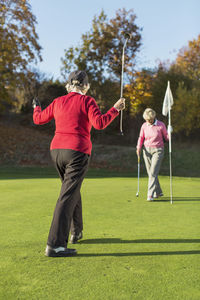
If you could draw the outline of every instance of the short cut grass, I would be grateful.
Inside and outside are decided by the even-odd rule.
[[[146,201],[147,177],[141,177],[139,198],[134,195],[137,189],[137,177],[125,176],[105,170],[98,169],[89,171],[83,183],[81,192],[82,197],[84,225],[83,238],[78,244],[68,246],[77,249],[78,253],[77,257],[59,258],[51,258],[44,255],[49,228],[61,183],[56,173],[46,168],[16,168],[12,166],[0,171],[0,188],[1,192],[0,211],[1,224],[0,229],[0,299],[12,300],[17,299],[24,300],[28,299],[51,300],[57,299],[76,300],[136,300],[140,299],[157,300],[195,300],[200,299],[200,278],[199,274],[200,254],[199,222],[200,214],[199,206],[200,202],[199,192],[200,178],[173,177],[173,205],[170,204],[169,193],[169,176],[160,176],[160,181],[165,196],[150,203]]]

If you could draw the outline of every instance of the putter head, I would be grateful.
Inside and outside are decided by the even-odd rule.
[[[139,195],[138,191],[136,194],[136,197],[140,196]]]
[[[124,34],[125,39],[131,39],[132,38],[132,34],[126,31],[122,31],[123,36]]]

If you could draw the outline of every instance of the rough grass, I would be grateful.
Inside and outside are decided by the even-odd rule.
[[[112,145],[94,145],[93,150],[92,162],[92,166],[102,168],[102,167],[106,168],[120,171],[124,170],[133,172],[131,174],[137,174],[137,160],[136,151],[135,147],[120,146]],[[189,144],[185,143],[177,144],[175,142],[172,146],[172,171],[174,176],[200,177],[200,152],[199,154],[200,144]],[[168,145],[165,145],[165,155],[161,166],[160,175],[169,175],[169,158]],[[141,174],[146,176],[146,171],[143,159],[141,155]]]
[[[13,168],[2,170],[0,184],[1,195],[0,208],[1,225],[0,230],[0,299],[30,299],[105,300],[150,299],[154,300],[167,299],[196,300],[200,299],[199,285],[200,241],[199,235],[200,201],[199,190],[200,178],[173,178],[174,204],[169,203],[169,179],[166,175],[159,177],[165,197],[152,203],[146,202],[146,194],[147,178],[143,177],[140,181],[140,195],[136,199],[137,183],[137,178],[114,173],[97,170],[90,171],[84,182],[82,189],[84,220],[84,238],[76,247],[79,253],[77,257],[71,258],[48,258],[43,255],[53,211],[60,187],[60,183],[52,169]]]
[[[49,147],[53,134],[49,134],[45,130],[45,126],[29,126],[33,116],[29,116],[29,123],[25,122],[22,126],[22,116],[18,116],[17,120],[7,118],[4,120],[0,120],[0,166],[4,165],[17,166],[15,165],[26,166],[34,165],[43,166],[52,166],[51,159],[49,153]],[[118,171],[131,171],[132,176],[137,174],[137,159],[135,147],[137,145],[130,141],[127,144],[127,136],[111,135],[105,135],[103,131],[96,132],[101,136],[100,140],[102,144],[94,144],[99,139],[93,139],[93,149],[91,161],[91,167],[96,168],[104,168],[108,170]],[[199,155],[200,144],[187,141],[184,143],[176,143],[174,135],[172,138],[172,167],[173,175],[177,176],[196,177],[200,177],[200,153]],[[166,143],[165,148],[165,155],[160,174],[165,175],[169,175],[169,161],[168,146]],[[143,159],[141,162],[141,174],[146,175]],[[116,145],[113,143],[119,143],[124,146]],[[113,137],[115,137],[112,145],[111,142]]]

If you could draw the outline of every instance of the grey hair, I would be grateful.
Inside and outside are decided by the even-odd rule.
[[[71,91],[76,92],[86,93],[90,87],[90,84],[84,85],[80,85],[79,81],[75,80],[73,80],[72,84],[67,83],[65,87],[68,93],[73,92]]]
[[[146,120],[148,120],[155,119],[156,115],[156,113],[153,109],[149,108],[145,109],[145,110],[143,114],[143,118]]]

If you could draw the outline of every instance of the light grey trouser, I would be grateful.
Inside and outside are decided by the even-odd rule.
[[[148,189],[147,196],[150,197],[156,197],[156,195],[158,195],[162,193],[162,190],[159,183],[158,176],[162,160],[163,160],[164,154],[164,148],[155,148],[147,147],[143,149],[143,155],[146,167],[147,172],[149,177],[148,184]]]

